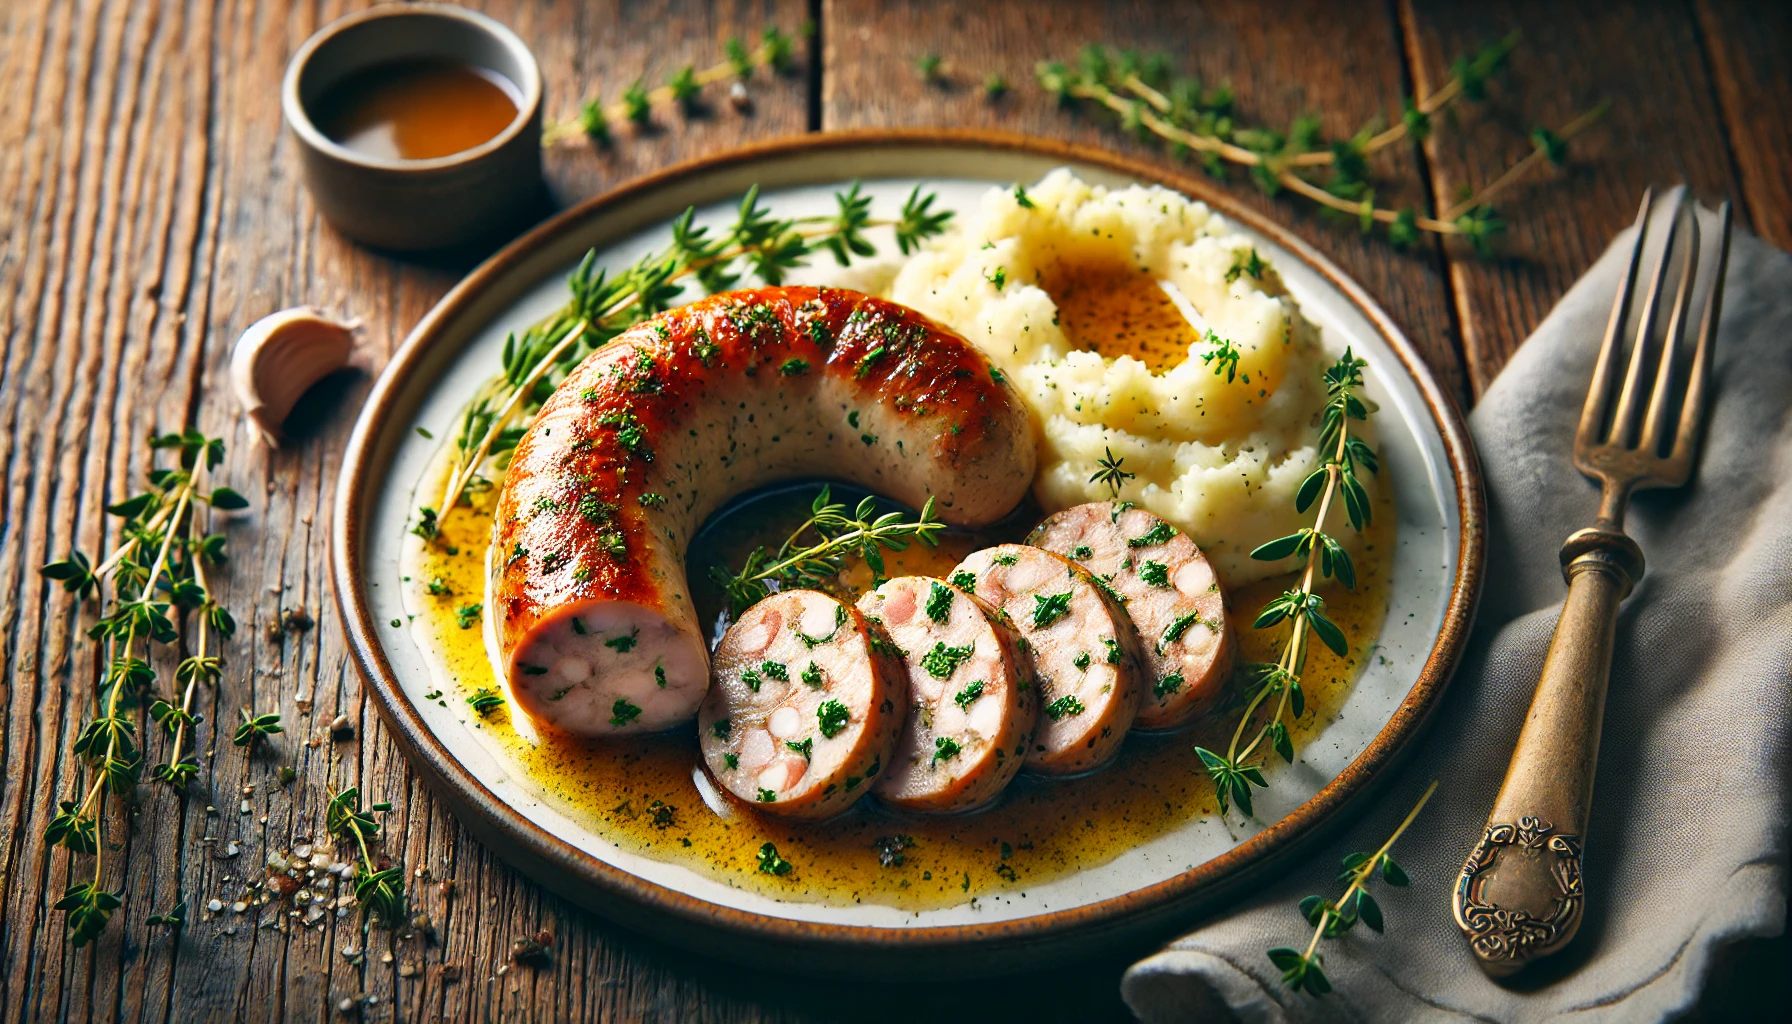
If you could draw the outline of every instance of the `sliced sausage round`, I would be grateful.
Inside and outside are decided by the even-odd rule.
[[[907,698],[906,670],[899,655],[859,612],[821,592],[793,589],[776,594],[749,608],[727,631],[713,656],[713,682],[698,714],[700,744],[708,770],[724,789],[763,812],[793,818],[822,818],[841,812],[869,791],[877,776],[889,765],[901,729]]]
[[[1122,610],[1087,571],[1056,554],[1028,545],[1006,544],[976,552],[959,564],[952,575],[953,582],[1003,611],[1020,635],[1032,663],[1040,708],[1038,723],[1024,765],[1047,774],[1076,774],[1098,768],[1117,752],[1140,704],[1140,672],[1137,634]]]
[[[1119,595],[1140,637],[1146,677],[1142,703],[1133,727],[1143,730],[1165,730],[1185,725],[1216,702],[1231,674],[1236,644],[1227,616],[1225,594],[1210,563],[1190,538],[1149,512],[1120,503],[1097,502],[1075,506],[1050,516],[1031,533],[1029,543],[1066,556],[1102,579]]]
[[[857,607],[879,625],[903,653],[907,668],[909,700],[906,723],[893,760],[874,788],[879,799],[918,813],[965,811],[993,800],[1019,771],[1034,730],[1036,704],[1016,634],[985,603],[945,582],[915,575],[889,580],[859,599]]]

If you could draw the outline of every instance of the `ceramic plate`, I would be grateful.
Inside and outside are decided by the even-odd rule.
[[[767,943],[814,954],[781,960],[788,966],[900,971],[920,958],[966,971],[1030,965],[1089,946],[1154,937],[1219,905],[1242,882],[1273,868],[1338,817],[1410,743],[1439,697],[1467,635],[1479,582],[1482,509],[1475,458],[1461,419],[1411,346],[1364,292],[1299,240],[1204,184],[1093,151],[1011,136],[940,133],[811,135],[702,160],[658,174],[569,210],[510,245],[463,281],[418,325],[379,378],[350,442],[338,488],[333,524],[335,585],[357,662],[398,742],[470,826],[501,855],[556,890],[641,930],[723,955],[764,963]],[[859,178],[880,212],[893,211],[918,181],[937,192],[946,208],[967,208],[992,185],[1032,182],[1059,165],[1107,186],[1160,183],[1208,203],[1254,239],[1333,350],[1348,345],[1368,360],[1368,394],[1379,404],[1378,437],[1399,516],[1388,611],[1374,656],[1330,723],[1303,744],[1295,764],[1277,769],[1249,827],[1199,816],[1098,865],[996,897],[917,911],[876,904],[785,901],[616,846],[569,815],[459,707],[422,696],[437,685],[410,631],[389,624],[406,616],[398,577],[408,515],[421,501],[413,492],[438,446],[415,428],[446,429],[471,391],[494,371],[506,332],[520,331],[564,302],[566,273],[589,248],[615,268],[666,244],[670,219],[694,205],[701,221],[726,224],[742,192],[755,183],[775,211],[792,215],[832,211],[832,192]]]

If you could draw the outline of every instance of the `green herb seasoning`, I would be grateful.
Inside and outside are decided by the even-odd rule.
[[[831,739],[845,729],[850,720],[850,711],[844,704],[836,700],[828,700],[818,706],[817,713],[819,728],[824,737]]]
[[[620,727],[629,725],[637,719],[641,713],[642,709],[634,705],[624,698],[617,698],[612,707],[612,715],[609,720],[609,724]]]
[[[1068,694],[1051,702],[1045,709],[1047,714],[1055,721],[1080,714],[1086,709],[1083,704],[1074,694]]]
[[[1176,535],[1176,530],[1167,523],[1159,519],[1148,532],[1138,537],[1129,539],[1127,543],[1129,548],[1140,548],[1160,545],[1169,541]]]
[[[968,571],[960,571],[953,574],[951,578],[951,583],[962,590],[973,593],[976,589],[976,578],[974,574]]]
[[[934,765],[943,760],[957,756],[962,750],[961,744],[951,738],[942,736],[935,739],[935,751],[929,764]]]
[[[962,709],[968,709],[969,705],[983,694],[986,684],[985,680],[976,680],[957,693],[953,699],[955,704]]]
[[[925,612],[931,621],[942,624],[947,622],[955,593],[952,588],[942,583],[936,581],[931,584],[930,594],[925,604]]]
[[[1051,595],[1034,595],[1036,604],[1032,616],[1032,625],[1035,630],[1044,629],[1068,615],[1072,592],[1068,591]]]
[[[639,629],[635,627],[630,633],[605,640],[603,645],[620,653],[627,653],[637,645]]]
[[[481,687],[467,698],[467,702],[476,714],[483,718],[489,717],[492,712],[504,707],[504,698],[491,688]]]
[[[974,655],[974,645],[949,647],[943,642],[936,642],[934,648],[922,656],[920,664],[930,675],[937,679],[946,679],[964,662]]]

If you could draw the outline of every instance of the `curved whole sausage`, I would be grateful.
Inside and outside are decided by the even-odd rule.
[[[495,511],[488,597],[498,657],[517,705],[539,723],[585,736],[662,730],[692,717],[710,678],[703,631],[694,614],[685,574],[685,547],[704,519],[730,496],[782,479],[818,475],[840,478],[918,508],[932,495],[940,518],[957,525],[985,525],[1009,511],[1028,491],[1036,459],[1030,421],[1019,396],[964,338],[903,306],[847,290],[782,287],[719,294],[655,316],[592,353],[554,392],[515,448]]]
[[[1036,709],[1027,660],[1019,649],[1019,635],[979,599],[935,578],[911,576],[890,579],[859,599],[857,607],[881,627],[903,655],[907,670],[909,701],[906,724],[892,761],[875,786],[876,795],[887,803],[915,812],[959,812],[993,801],[1018,773],[1033,735]]]
[[[1072,559],[1109,584],[1122,601],[1139,634],[1146,673],[1145,694],[1133,728],[1141,730],[1167,730],[1187,724],[1217,700],[1231,674],[1236,643],[1226,612],[1226,596],[1211,565],[1191,539],[1151,513],[1119,503],[1098,502],[1074,506],[1054,514],[1034,529],[1027,542]]]
[[[791,589],[752,605],[729,629],[715,652],[715,681],[699,713],[699,740],[709,771],[728,792],[764,812],[792,818],[824,818],[844,810],[866,794],[891,761],[907,704],[907,675],[902,659],[862,615],[825,593]]]

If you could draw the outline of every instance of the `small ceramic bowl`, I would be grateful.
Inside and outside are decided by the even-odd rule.
[[[377,6],[342,18],[318,31],[299,48],[286,69],[282,101],[284,118],[299,146],[305,182],[322,214],[345,235],[375,247],[411,251],[442,248],[489,237],[516,224],[537,202],[541,189],[542,77],[531,51],[511,30],[487,16],[449,4],[407,3]],[[518,89],[518,115],[503,131],[479,146],[443,157],[413,160],[380,158],[360,153],[330,140],[313,121],[310,112],[331,87],[350,76],[381,64],[417,59],[461,62],[502,74]]]

